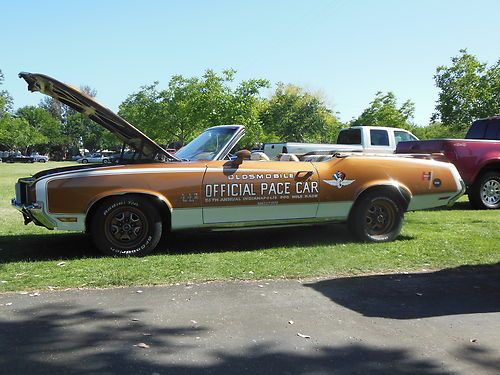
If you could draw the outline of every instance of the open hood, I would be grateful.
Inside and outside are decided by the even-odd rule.
[[[101,105],[88,95],[73,87],[58,81],[46,75],[33,73],[21,72],[19,77],[24,79],[28,84],[28,90],[32,92],[37,91],[52,97],[67,105],[101,125],[113,133],[126,144],[136,150],[140,151],[147,157],[153,159],[157,157],[175,160],[180,160],[165,150],[155,142],[139,130],[119,116],[107,108]]]

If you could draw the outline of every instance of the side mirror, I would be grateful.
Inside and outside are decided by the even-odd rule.
[[[242,163],[244,159],[250,159],[251,155],[251,152],[248,150],[243,149],[243,150],[238,151],[235,153],[236,157],[236,159],[232,161],[232,165],[233,167],[237,167]]]

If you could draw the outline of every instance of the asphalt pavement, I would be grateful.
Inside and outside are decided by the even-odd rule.
[[[374,275],[313,280],[295,280],[231,282],[90,290],[44,291],[25,293],[0,294],[0,374],[312,374],[500,374],[500,265],[490,266],[466,267],[425,273]]]

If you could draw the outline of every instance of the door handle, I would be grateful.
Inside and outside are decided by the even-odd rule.
[[[300,171],[296,173],[295,178],[296,181],[305,181],[309,179],[313,174],[313,172],[311,171]]]

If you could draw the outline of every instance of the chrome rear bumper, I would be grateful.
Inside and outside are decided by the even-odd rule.
[[[461,187],[460,191],[454,196],[451,198],[447,205],[449,207],[450,207],[464,194],[466,190],[466,186],[464,181],[461,179],[460,178],[460,183]]]

